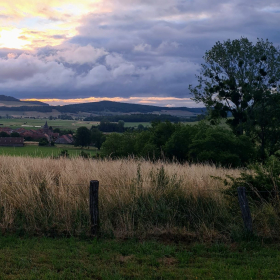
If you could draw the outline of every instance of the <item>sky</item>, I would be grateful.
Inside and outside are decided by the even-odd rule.
[[[238,0],[225,1],[215,0],[56,0],[8,0],[0,0],[0,93],[25,100],[41,100],[53,105],[57,105],[107,100],[152,105],[197,107],[202,105],[192,101],[188,86],[196,84],[196,77],[203,62],[203,55],[218,41],[238,39],[245,37],[254,42],[259,38],[267,39],[275,45],[280,45],[280,1]]]

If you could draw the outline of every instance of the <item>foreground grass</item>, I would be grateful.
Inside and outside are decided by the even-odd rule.
[[[96,155],[97,149],[93,147],[90,147],[90,149],[85,148],[83,149],[69,145],[59,145],[48,147],[40,146],[36,145],[26,145],[23,147],[0,147],[0,155],[13,156],[18,156],[39,157],[43,158],[46,157],[52,157],[52,156],[56,157],[56,156],[60,155],[62,150],[67,150],[69,154],[70,157],[78,157],[81,153],[82,151],[88,154],[90,154],[90,156]]]
[[[54,236],[60,235],[87,236],[90,232],[89,197],[89,180],[99,180],[100,184],[99,199],[101,230],[103,235],[123,238],[148,235],[161,235],[165,233],[184,236],[190,233],[201,239],[220,239],[222,234],[227,239],[242,226],[242,219],[240,213],[231,213],[228,203],[221,192],[225,187],[222,181],[214,178],[218,176],[224,178],[228,174],[235,176],[239,174],[240,170],[229,170],[208,165],[195,165],[146,161],[130,159],[122,160],[91,160],[79,158],[61,159],[0,156],[0,229],[5,232],[24,232],[28,234]]]
[[[148,241],[142,242],[136,241],[94,240],[90,241],[74,239],[21,238],[13,237],[0,237],[0,279],[111,279],[220,279],[280,279],[280,269],[279,264],[280,258],[279,245],[263,245],[253,242],[227,245],[221,244],[208,245],[198,244],[191,245],[170,243],[166,244],[155,241]]]

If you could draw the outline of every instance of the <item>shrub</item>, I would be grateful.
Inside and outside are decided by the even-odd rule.
[[[41,138],[39,141],[39,146],[45,146],[49,145],[49,141],[45,138]]]
[[[69,155],[68,150],[64,149],[66,150],[62,150],[60,154],[61,157],[69,157]]]
[[[263,199],[268,201],[273,200],[279,197],[280,185],[280,161],[276,156],[271,156],[264,164],[258,163],[248,166],[251,168],[250,172],[242,172],[239,178],[233,178],[228,175],[228,180],[225,180],[225,185],[229,184],[229,180],[232,185],[231,189],[236,190],[237,187],[244,186],[248,188],[251,192],[248,192],[248,196],[255,200],[261,200]]]

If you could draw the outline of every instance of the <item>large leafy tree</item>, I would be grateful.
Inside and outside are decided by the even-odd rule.
[[[98,148],[99,151],[101,147],[103,143],[104,141],[105,143],[106,137],[97,127],[92,126],[91,131],[91,139],[94,146]]]
[[[243,135],[244,131],[260,144],[260,149],[261,157],[264,158],[268,148],[271,155],[280,141],[279,129],[277,123],[280,123],[280,114],[279,110],[280,102],[280,49],[267,40],[260,39],[254,44],[246,38],[241,39],[231,40],[216,43],[211,50],[206,52],[204,57],[205,63],[202,64],[200,73],[197,77],[198,81],[198,85],[189,87],[195,101],[202,102],[209,108],[211,113],[210,117],[214,119],[222,117],[227,118],[230,112],[232,117],[227,121],[237,135]]]
[[[86,127],[79,127],[77,130],[75,135],[74,136],[74,140],[75,146],[83,146],[81,147],[89,146],[91,142],[91,134],[90,130]]]

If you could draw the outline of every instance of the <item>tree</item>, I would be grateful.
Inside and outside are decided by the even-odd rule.
[[[105,143],[106,138],[104,134],[97,128],[93,126],[92,125],[91,132],[91,139],[94,146],[100,150],[100,149],[102,145],[104,141]]]
[[[125,123],[123,120],[119,120],[118,123],[119,132],[123,132],[124,131],[124,127]]]
[[[280,49],[267,40],[260,39],[254,44],[245,38],[235,40],[227,40],[222,43],[218,41],[211,50],[206,52],[204,57],[205,63],[202,65],[200,73],[197,77],[198,81],[198,85],[194,87],[190,85],[189,89],[194,96],[193,100],[197,102],[203,102],[210,110],[210,116],[212,120],[222,117],[227,118],[229,112],[232,117],[227,122],[232,128],[236,135],[243,135],[245,131],[253,140],[257,140],[260,148],[261,158],[265,159],[265,150],[270,146],[271,134],[277,134],[278,143],[280,140],[279,130],[275,124],[280,122],[280,116],[279,111],[274,105],[280,103],[280,89],[279,85],[280,77]]]
[[[74,136],[74,140],[75,146],[83,146],[81,147],[89,146],[91,142],[91,134],[90,130],[86,127],[79,127],[77,130],[76,134]]]
[[[39,141],[38,145],[41,146],[45,146],[49,145],[49,141],[45,138],[41,138]]]
[[[117,157],[124,157],[135,154],[135,147],[134,149],[135,139],[134,135],[135,134],[126,132],[122,134],[118,133],[112,133],[106,137],[106,141],[103,143],[102,148],[104,154],[108,156]]]
[[[177,125],[175,132],[173,133],[166,143],[164,147],[164,150],[166,154],[170,159],[175,158],[180,161],[189,160],[189,147],[198,130],[197,126],[185,125]]]
[[[13,132],[9,135],[12,137],[20,137],[20,134],[17,132]]]
[[[7,133],[3,131],[1,132],[0,133],[0,137],[9,137],[11,136]]]
[[[236,136],[232,131],[218,126],[212,126],[204,124],[197,125],[197,130],[196,135],[192,138],[192,142],[189,146],[189,156],[192,161],[201,162],[209,162],[226,166],[237,167],[241,165],[245,165],[251,161],[253,161],[255,157],[255,150],[253,146],[248,137],[244,135],[240,136]]]

